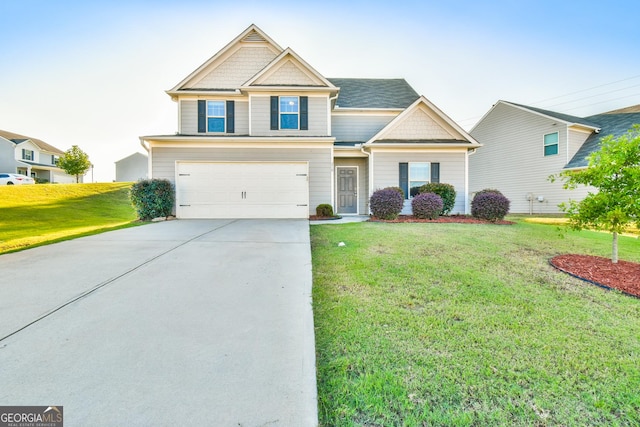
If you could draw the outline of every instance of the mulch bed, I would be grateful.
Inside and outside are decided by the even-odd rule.
[[[559,270],[581,279],[605,288],[611,288],[640,298],[640,263],[636,263],[619,260],[617,264],[612,263],[610,259],[601,257],[575,254],[567,254],[554,257],[550,260],[550,264]]]
[[[493,222],[478,219],[471,216],[463,215],[458,215],[442,216],[434,220],[416,218],[416,217],[408,215],[400,215],[396,220],[383,220],[373,217],[371,217],[370,221],[378,222],[399,223],[454,223],[477,224],[488,224],[509,225],[516,224],[513,222],[504,220]]]

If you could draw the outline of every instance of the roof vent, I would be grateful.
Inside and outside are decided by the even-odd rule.
[[[244,42],[264,42],[266,41],[257,31],[253,30],[241,40]]]

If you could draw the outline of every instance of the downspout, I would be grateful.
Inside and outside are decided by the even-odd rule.
[[[365,151],[364,143],[360,146],[360,150],[367,158],[367,162],[368,182],[367,197],[365,201],[365,205],[367,206],[367,214],[371,214],[368,201],[372,191],[373,181],[373,176],[372,169],[373,171],[372,163],[373,159],[370,152]]]
[[[473,155],[477,151],[476,147],[466,151],[465,162],[466,163],[465,168],[465,214],[470,214],[470,204],[469,197],[470,193],[469,188],[469,156]]]

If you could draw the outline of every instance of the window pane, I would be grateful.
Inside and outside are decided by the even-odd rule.
[[[207,101],[207,116],[214,117],[224,117],[225,115],[225,102],[223,101]]]
[[[298,97],[280,97],[280,112],[283,113],[287,112],[292,113],[297,113],[298,111]]]
[[[298,129],[298,114],[281,114],[280,127],[282,129]]]
[[[557,144],[558,142],[558,133],[554,133],[550,134],[544,135],[544,143],[545,147],[547,145]]]
[[[209,118],[207,119],[208,127],[208,132],[224,132],[225,130],[225,126],[224,119],[222,118]]]
[[[558,145],[556,144],[554,145],[549,145],[544,147],[544,154],[545,156],[554,155],[558,154]]]
[[[409,163],[409,177],[410,181],[428,181],[430,178],[430,172],[429,163]]]

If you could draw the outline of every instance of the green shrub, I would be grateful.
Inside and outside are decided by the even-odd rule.
[[[321,204],[316,207],[316,214],[317,216],[326,217],[333,217],[334,215],[333,209],[331,205],[329,204]]]
[[[413,215],[418,218],[427,219],[437,219],[443,209],[443,199],[437,194],[429,192],[427,193],[421,193],[414,197],[411,202]]]
[[[370,208],[373,215],[377,218],[387,220],[392,220],[397,218],[403,207],[404,199],[401,193],[391,188],[376,190],[372,195],[370,199]]]
[[[419,193],[433,193],[439,195],[442,200],[443,204],[441,215],[446,215],[450,214],[454,207],[456,198],[456,192],[454,186],[450,184],[444,183],[429,183],[420,187]]]
[[[509,211],[510,205],[510,201],[503,195],[499,192],[495,191],[488,191],[484,190],[476,194],[471,204],[471,212],[473,217],[494,222],[503,219]]]
[[[132,185],[130,192],[130,200],[138,215],[141,220],[146,221],[159,217],[166,217],[171,215],[174,204],[174,192],[172,184],[168,180],[162,179],[146,179],[139,181]]]

